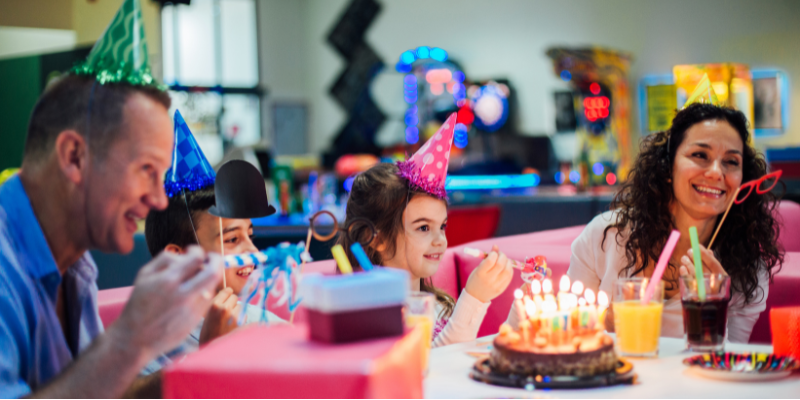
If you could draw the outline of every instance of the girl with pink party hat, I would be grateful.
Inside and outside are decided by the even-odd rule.
[[[440,260],[447,248],[446,228],[447,222],[447,210],[445,182],[457,114],[452,114],[433,137],[408,160],[396,164],[381,163],[355,177],[347,205],[345,227],[357,218],[364,218],[374,223],[379,235],[364,249],[373,264],[406,270],[411,275],[411,289],[434,294],[437,300],[436,315],[432,346],[435,347],[474,340],[491,301],[506,289],[512,278],[512,267],[508,264],[506,256],[494,249],[471,274],[457,302],[448,294],[432,285],[431,278],[439,268]],[[340,235],[339,242],[344,248],[353,266],[358,265],[350,250],[351,240],[347,235]]]

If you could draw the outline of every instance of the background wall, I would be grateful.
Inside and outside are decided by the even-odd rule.
[[[597,45],[630,52],[633,56],[630,80],[633,95],[632,132],[638,135],[638,100],[635,96],[638,81],[644,74],[671,73],[674,64],[721,62],[742,62],[754,67],[777,67],[786,71],[791,81],[792,99],[789,132],[782,137],[758,141],[760,147],[800,146],[800,23],[800,2],[788,0],[707,0],[703,1],[609,0],[600,1],[580,0],[540,1],[522,0],[377,0],[384,6],[365,37],[385,62],[390,74],[400,52],[422,45],[441,47],[462,64],[468,77],[475,79],[508,77],[517,90],[520,109],[520,131],[530,135],[552,134],[555,130],[552,106],[552,92],[567,86],[552,73],[552,64],[544,53],[548,47]],[[262,65],[264,84],[274,90],[272,101],[302,95],[311,105],[311,151],[325,150],[346,116],[327,93],[343,66],[342,60],[326,42],[326,36],[348,4],[349,0],[260,0]],[[289,26],[285,32],[278,26]]]

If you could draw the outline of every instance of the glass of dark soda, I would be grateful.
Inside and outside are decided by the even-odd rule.
[[[730,277],[725,274],[713,274],[705,273],[703,287],[705,293],[698,293],[699,286],[694,274],[681,277],[679,281],[683,312],[684,331],[688,349],[693,351],[706,352],[723,351],[727,332],[727,311],[730,298]]]

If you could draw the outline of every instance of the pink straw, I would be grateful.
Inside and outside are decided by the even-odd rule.
[[[650,282],[646,289],[645,294],[641,300],[641,304],[644,305],[648,304],[654,293],[657,286],[661,280],[667,266],[670,258],[674,250],[681,235],[679,231],[673,230],[659,258],[658,262],[650,280]]]

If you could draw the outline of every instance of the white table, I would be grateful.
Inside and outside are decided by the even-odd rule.
[[[477,359],[466,352],[489,352],[493,335],[470,342],[432,349],[430,360],[430,371],[424,382],[424,394],[426,398],[700,398],[800,398],[800,373],[796,372],[787,378],[765,382],[738,382],[714,380],[698,376],[681,363],[683,359],[694,354],[685,350],[685,343],[682,339],[660,338],[660,357],[652,359],[626,358],[631,362],[638,377],[638,384],[589,389],[557,390],[539,390],[529,391],[486,384],[472,380],[468,375]],[[772,346],[757,345],[727,344],[726,351],[743,352],[772,352]]]

